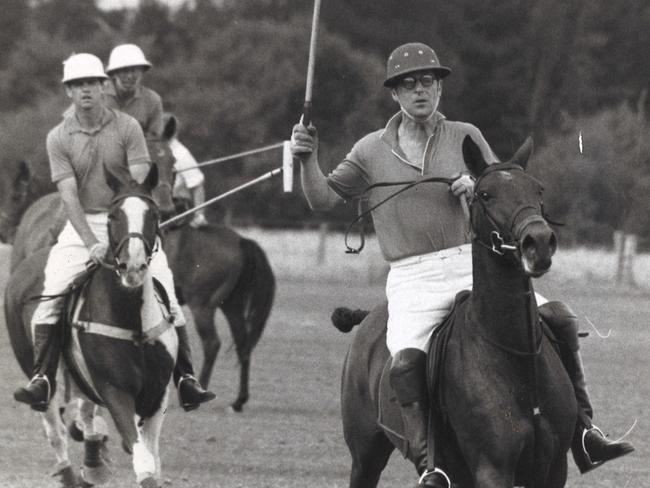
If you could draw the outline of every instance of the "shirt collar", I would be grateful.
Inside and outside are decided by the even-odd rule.
[[[111,96],[117,100],[117,94],[112,80],[109,84],[108,82],[105,91],[105,95]],[[127,100],[127,103],[142,96],[142,85],[138,85],[136,88],[133,96]]]
[[[98,132],[115,118],[115,115],[113,111],[105,107],[103,107],[102,117],[99,125],[94,131],[89,131],[81,126],[77,117],[74,109],[70,111],[70,114],[65,113],[65,128],[69,134],[80,132],[92,135]]]
[[[398,128],[404,115],[401,111],[399,111],[391,117],[387,123],[380,137],[387,144],[392,148],[395,149],[399,148],[398,141]],[[447,118],[441,113],[437,111],[432,116],[436,126],[443,120]]]

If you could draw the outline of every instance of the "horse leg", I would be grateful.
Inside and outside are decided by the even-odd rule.
[[[41,414],[42,420],[48,441],[54,451],[57,462],[56,470],[53,476],[60,476],[61,480],[61,486],[64,488],[74,488],[78,486],[79,482],[79,477],[75,472],[69,460],[67,440],[67,432],[59,411],[59,394],[56,394],[51,400],[47,410]]]
[[[242,309],[244,305],[236,301],[224,303],[222,309],[228,321],[235,346],[240,368],[240,373],[239,390],[237,398],[231,405],[231,409],[236,412],[242,412],[243,406],[249,399],[249,383],[251,348],[251,344]]]
[[[359,438],[360,432],[354,434],[355,438],[353,442],[348,442],[348,446],[352,457],[352,461],[349,488],[373,488],[377,486],[382,472],[386,465],[395,447],[382,431],[376,431],[368,437],[364,438]]]
[[[133,465],[136,476],[136,480],[142,488],[157,488],[159,484],[155,481],[156,465],[155,458],[143,441],[136,427],[140,421],[135,412],[135,399],[129,394],[110,385],[104,385],[101,394],[122,438],[122,444],[125,451],[132,454]]]
[[[491,463],[478,461],[480,462],[474,474],[474,488],[509,488],[514,486],[514,469],[507,469],[507,466],[498,467]]]
[[[159,451],[160,435],[162,430],[162,426],[169,399],[169,388],[167,388],[159,410],[151,417],[143,420],[138,428],[139,435],[142,441],[154,458],[155,466],[155,470],[154,477],[159,479],[161,476],[161,467]]]
[[[564,488],[566,483],[568,474],[568,466],[566,453],[562,452],[559,452],[556,458],[550,467],[547,481],[544,488]]]
[[[204,388],[208,387],[215,362],[221,346],[221,342],[218,336],[214,318],[216,308],[209,305],[194,303],[188,303],[192,313],[197,331],[201,340],[203,349],[203,362],[199,378],[199,382]]]
[[[106,449],[105,444],[107,437],[105,433],[101,431],[102,423],[98,420],[102,418],[95,415],[98,407],[92,402],[84,399],[79,399],[79,419],[83,429],[83,434],[85,454],[82,474],[85,481],[94,485],[99,485],[107,483],[110,479],[112,474],[110,469],[106,462],[104,455]]]

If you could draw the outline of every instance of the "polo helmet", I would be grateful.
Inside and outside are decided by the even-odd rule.
[[[443,78],[447,76],[451,73],[451,69],[441,65],[438,57],[432,48],[422,43],[408,43],[398,47],[392,52],[387,61],[386,72],[386,78],[383,85],[387,87],[394,87],[397,80],[406,74],[423,70],[432,70],[439,78]]]
[[[148,71],[153,65],[146,59],[142,50],[136,44],[123,44],[115,47],[110,53],[108,65],[105,71],[109,74],[114,71],[129,67],[141,67]]]
[[[63,62],[63,74],[62,83],[67,83],[74,80],[91,78],[104,79],[108,78],[104,71],[101,60],[97,56],[87,53],[72,54],[68,59]]]

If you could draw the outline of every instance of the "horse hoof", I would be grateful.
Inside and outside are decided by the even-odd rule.
[[[68,433],[72,439],[78,442],[82,442],[84,440],[84,436],[83,431],[79,426],[75,420],[68,425]]]
[[[100,466],[94,467],[83,466],[81,471],[83,481],[91,485],[102,485],[108,483],[112,476],[111,470],[107,465],[102,463]]]
[[[140,487],[143,488],[160,488],[160,487],[156,480],[152,477],[147,477],[140,482]]]
[[[81,484],[82,481],[71,466],[69,465],[52,474],[53,478],[54,477],[60,476],[60,483],[61,488],[78,488]]]
[[[234,404],[230,405],[229,410],[232,412],[238,413],[242,413],[243,411],[243,404],[236,403],[232,403]]]

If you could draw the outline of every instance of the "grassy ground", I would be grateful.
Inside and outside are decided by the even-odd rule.
[[[349,455],[342,437],[339,410],[339,380],[342,362],[350,337],[339,333],[329,324],[329,314],[337,305],[370,306],[378,301],[383,292],[380,284],[372,286],[280,279],[277,300],[266,331],[253,357],[250,401],[243,414],[228,413],[226,407],[236,394],[237,368],[234,351],[226,351],[231,341],[221,319],[218,326],[226,344],[217,364],[211,387],[220,397],[192,414],[181,412],[174,397],[163,427],[161,447],[165,487],[192,488],[244,488],[347,487]],[[564,297],[584,319],[585,315],[602,331],[613,330],[608,339],[600,339],[593,334],[581,343],[596,411],[596,421],[612,436],[621,435],[636,418],[639,422],[630,437],[638,450],[624,459],[604,466],[591,474],[581,477],[571,465],[568,486],[575,488],[650,488],[650,453],[648,415],[650,356],[650,329],[646,326],[650,312],[650,298],[644,290],[616,290],[600,280],[591,282],[550,275],[536,286],[549,298]],[[48,474],[55,462],[45,439],[38,415],[12,400],[11,391],[25,381],[11,352],[4,326],[0,325],[0,366],[4,378],[0,385],[0,487],[31,488],[57,486]],[[115,478],[106,486],[111,488],[135,486],[130,458],[120,450],[114,434],[110,445]],[[395,453],[382,478],[381,487],[410,486],[414,480],[412,468]],[[4,256],[0,253],[0,290],[4,284]],[[81,451],[78,445],[72,445],[73,459],[80,463]],[[198,339],[192,334],[195,356],[200,359]]]

